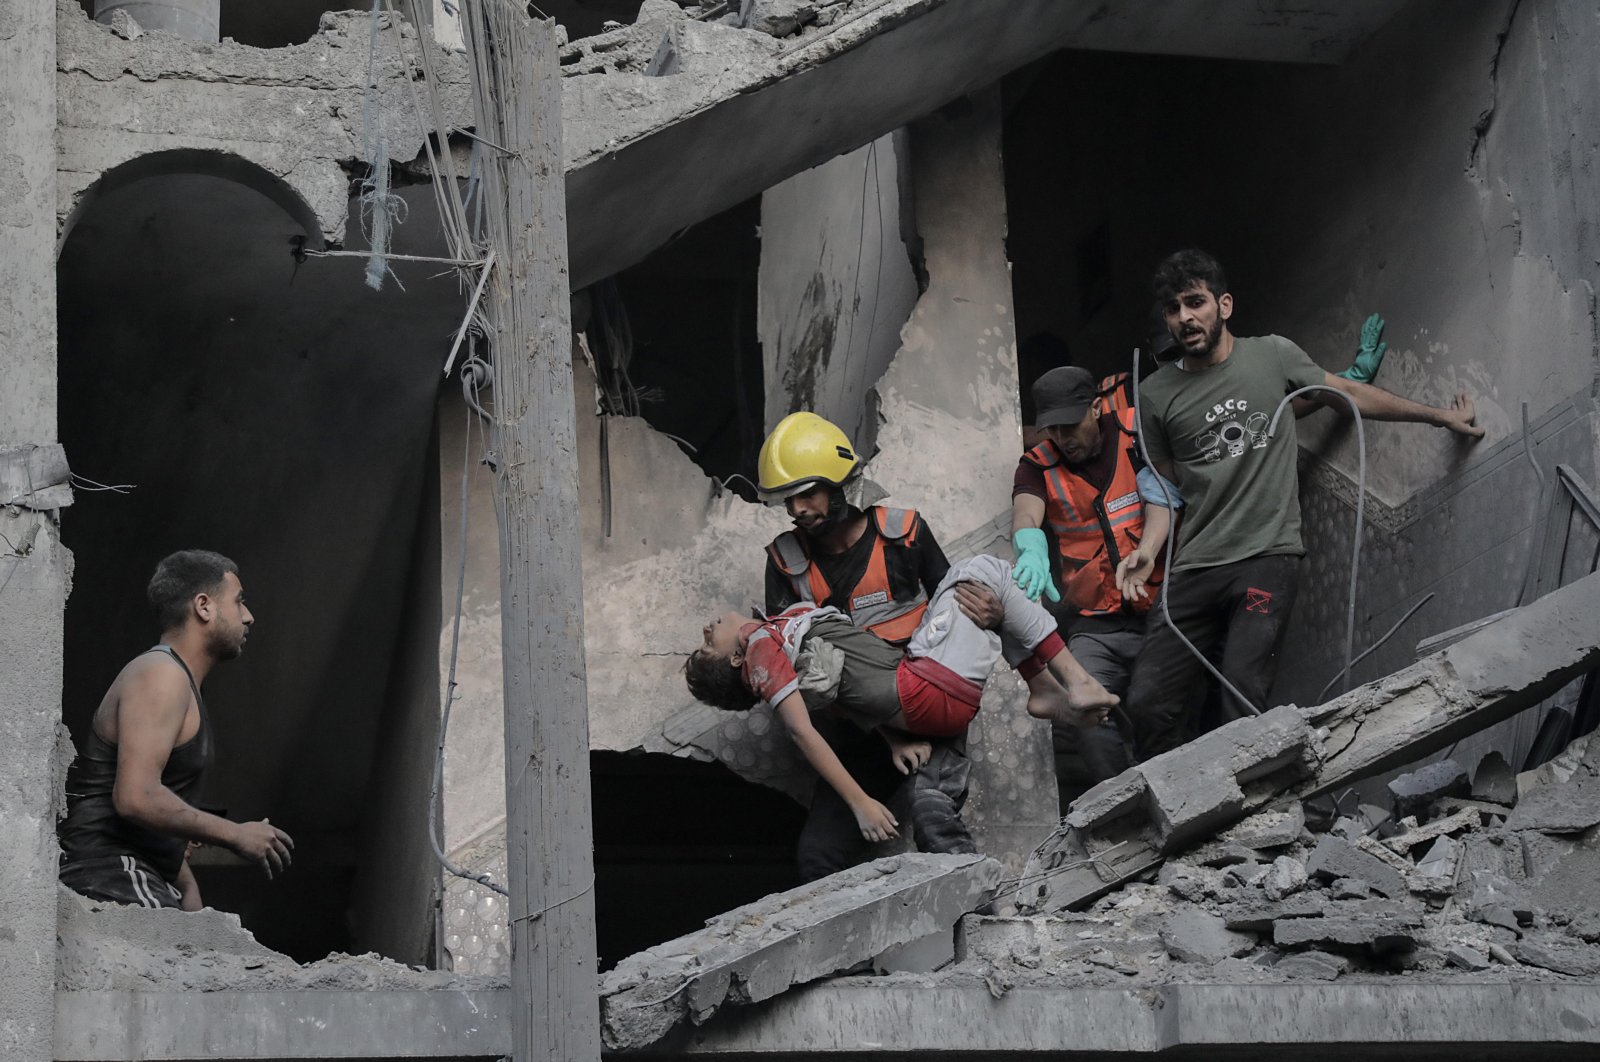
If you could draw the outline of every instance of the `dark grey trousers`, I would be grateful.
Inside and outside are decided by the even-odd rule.
[[[1129,736],[1119,724],[1120,708],[1107,723],[1085,729],[1057,723],[1052,734],[1060,813],[1064,815],[1070,802],[1097,783],[1118,775],[1133,764]],[[1125,700],[1134,664],[1146,633],[1143,616],[1118,615],[1075,618],[1066,641],[1070,652],[1083,668],[1109,691]]]

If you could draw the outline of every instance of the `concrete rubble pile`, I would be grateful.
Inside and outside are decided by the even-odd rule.
[[[748,31],[744,45],[762,52],[773,52],[802,43],[883,0],[741,0],[684,5],[670,0],[644,0],[633,24],[608,23],[601,33],[564,42],[559,56],[564,77],[598,73],[626,73],[666,76],[679,71],[684,57],[709,48],[726,47],[731,32]]]
[[[1395,780],[1390,787],[1395,808],[1355,804],[1351,790],[1338,813],[1330,797],[1280,803],[1165,861],[1153,882],[1134,882],[1104,896],[1083,912],[1016,918],[971,916],[963,922],[956,962],[939,975],[946,979],[981,978],[997,996],[1021,984],[1086,985],[1183,982],[1264,983],[1402,974],[1432,979],[1467,971],[1503,980],[1543,980],[1600,975],[1600,740],[1585,736],[1550,764],[1517,777],[1507,792],[1492,753],[1478,768],[1469,790],[1464,770],[1449,760]]]

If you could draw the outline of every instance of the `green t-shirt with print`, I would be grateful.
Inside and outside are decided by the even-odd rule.
[[[1284,410],[1275,438],[1266,435],[1272,415],[1287,392],[1324,381],[1324,371],[1294,342],[1275,336],[1237,338],[1226,361],[1187,372],[1178,360],[1164,366],[1140,384],[1141,416],[1151,460],[1172,463],[1184,505],[1173,571],[1217,566],[1264,555],[1304,555],[1297,482],[1297,444],[1293,412]]]

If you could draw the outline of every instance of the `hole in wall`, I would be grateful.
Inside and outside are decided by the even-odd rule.
[[[627,405],[657,430],[676,438],[705,473],[721,481],[737,474],[754,481],[756,456],[763,438],[764,375],[761,345],[757,332],[760,201],[757,196],[684,231],[636,265],[589,289],[586,335],[607,392],[633,394]],[[745,482],[731,484],[747,501],[755,498]],[[625,354],[626,372],[613,368]]]

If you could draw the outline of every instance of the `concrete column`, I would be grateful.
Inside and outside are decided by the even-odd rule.
[[[220,39],[220,0],[95,0],[94,11],[95,21],[108,24],[117,11],[125,11],[142,29],[164,31],[194,40],[216,44]]]
[[[62,610],[67,562],[51,515],[8,504],[0,512],[0,670],[7,691],[0,701],[0,852],[0,968],[0,1058],[22,1062],[47,1062],[54,1056],[55,863],[53,751],[61,697]],[[56,387],[55,216],[55,6],[35,0],[0,0],[0,450],[56,441]]]

